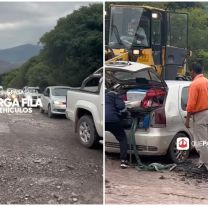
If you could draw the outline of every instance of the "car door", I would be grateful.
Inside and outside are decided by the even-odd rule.
[[[49,90],[50,92],[49,88],[46,88],[44,91],[42,101],[44,111],[45,110],[49,109],[48,108],[49,96]]]
[[[46,104],[46,110],[48,110],[48,106],[50,102],[51,90],[49,87],[46,92],[46,98],[45,96]]]
[[[96,111],[96,120],[95,118],[96,124],[96,128],[99,135],[101,135],[103,130],[103,81],[102,74],[99,73],[95,73],[84,80],[81,87],[81,90],[85,92],[90,93],[90,95],[85,96],[85,100],[87,100],[95,105],[97,110]]]
[[[179,104],[179,109],[181,116],[182,119],[185,125],[185,123],[187,115],[186,106],[187,108],[188,95],[188,91],[189,85],[185,85],[187,86],[180,86]],[[190,127],[192,127],[188,129],[188,131],[192,137],[193,139],[193,117],[191,117],[190,122]]]

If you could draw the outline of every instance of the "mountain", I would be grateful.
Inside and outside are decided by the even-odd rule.
[[[0,74],[6,73],[13,69],[17,67],[17,65],[12,64],[2,60],[0,60]]]
[[[6,49],[4,49],[0,50],[0,60],[2,60],[8,62],[12,64],[21,64],[25,62],[32,57],[39,54],[40,51],[42,47],[38,45],[27,44],[23,44],[25,45],[22,45]]]
[[[0,52],[0,74],[4,73],[13,69],[16,68],[24,63],[32,57],[38,55],[42,47],[38,45],[27,44],[23,44],[25,45],[22,45],[6,49],[1,49]]]

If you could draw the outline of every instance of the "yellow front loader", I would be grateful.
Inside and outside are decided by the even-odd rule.
[[[187,80],[191,79],[187,75],[187,60],[189,56],[188,47],[188,13],[182,13],[172,12],[156,8],[144,6],[126,5],[111,5],[110,9],[107,13],[106,18],[106,37],[107,44],[105,52],[106,61],[131,61],[143,63],[154,67],[157,72],[166,80],[182,79]]]

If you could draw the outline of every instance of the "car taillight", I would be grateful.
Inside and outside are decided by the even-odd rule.
[[[166,127],[166,120],[165,109],[164,107],[160,107],[160,108],[154,110],[151,115],[151,122],[150,126],[154,128],[162,128]]]
[[[141,102],[141,107],[145,108],[149,108],[155,106],[153,107],[160,106],[164,103],[163,102],[164,98],[166,94],[166,91],[165,91],[161,89],[151,89],[149,90],[148,90],[144,98]]]

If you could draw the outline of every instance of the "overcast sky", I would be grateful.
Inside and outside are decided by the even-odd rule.
[[[49,31],[56,25],[57,21],[60,17],[63,17],[77,9],[81,6],[89,5],[89,2],[45,2],[34,2],[36,3],[30,2],[0,2],[0,49],[8,48],[23,44],[29,43],[33,44],[37,44],[40,38],[45,32]]]

